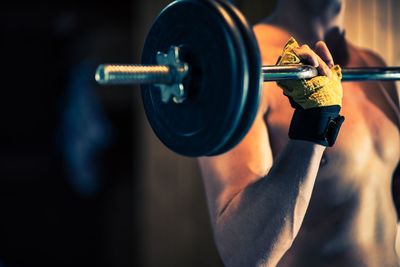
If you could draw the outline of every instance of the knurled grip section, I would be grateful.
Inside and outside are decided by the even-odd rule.
[[[100,65],[97,69],[95,78],[98,83],[105,85],[116,84],[114,85],[133,84],[166,84],[174,82],[174,74],[171,70],[169,66],[163,65]]]

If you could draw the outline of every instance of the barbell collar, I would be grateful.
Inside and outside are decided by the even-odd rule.
[[[161,98],[164,103],[168,103],[171,98],[177,103],[182,103],[186,98],[186,96],[183,84],[183,79],[189,74],[189,67],[187,63],[180,61],[179,47],[171,46],[167,53],[158,52],[156,57],[157,65],[101,65],[97,68],[95,78],[98,83],[104,85],[119,85],[142,84],[153,84],[159,88],[161,92]]]

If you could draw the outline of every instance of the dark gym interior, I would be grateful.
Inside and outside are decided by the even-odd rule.
[[[37,266],[49,265],[58,266],[222,266],[212,238],[203,187],[196,160],[180,157],[165,149],[154,135],[145,119],[139,89],[130,87],[102,87],[96,84],[93,77],[96,66],[101,63],[131,63],[138,62],[146,33],[154,18],[170,0],[142,0],[30,1],[5,1],[0,9],[1,33],[1,78],[0,199],[0,267]],[[258,0],[234,1],[250,20],[255,23],[272,12],[276,1]],[[390,38],[379,36],[369,36],[349,27],[348,34],[361,44],[374,45],[373,49],[384,52],[388,62],[400,65],[400,55],[390,51],[369,38]],[[394,7],[376,11],[378,16],[387,18],[386,14],[392,11],[391,25],[400,25],[395,9],[399,11],[400,1],[381,1]],[[350,5],[362,21],[368,18],[362,15],[360,0]],[[390,36],[392,43],[399,43],[400,33],[393,30]],[[375,5],[378,1],[368,0]]]

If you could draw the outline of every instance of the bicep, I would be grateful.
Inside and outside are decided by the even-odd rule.
[[[259,111],[251,128],[242,141],[234,148],[225,154],[214,157],[200,158],[199,161],[207,195],[207,199],[211,215],[211,218],[214,222],[216,218],[236,195],[249,185],[253,183],[266,175],[272,165],[272,154],[269,142],[268,131],[264,121],[264,105],[260,105]]]

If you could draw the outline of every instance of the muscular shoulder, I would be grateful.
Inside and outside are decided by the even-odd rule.
[[[355,45],[349,44],[348,43],[349,50],[352,55],[356,54],[360,57],[362,62],[362,66],[371,67],[383,67],[387,66],[387,65],[384,59],[377,53],[369,49],[357,47]],[[385,82],[384,85],[385,90],[388,94],[391,99],[395,104],[398,108],[400,106],[399,103],[400,99],[399,98],[399,88],[397,88],[395,83],[393,82]]]
[[[275,64],[284,46],[289,39],[291,35],[286,31],[278,27],[268,24],[257,24],[253,29],[255,33],[261,52],[263,64]]]
[[[359,52],[363,58],[367,63],[369,66],[373,66],[382,67],[386,66],[385,60],[377,53],[369,49],[363,48],[359,48]]]
[[[268,24],[256,24],[253,29],[257,39],[260,48],[262,59],[262,65],[272,65],[276,64],[278,58],[282,52],[283,47],[290,38],[290,34],[286,31],[282,29],[272,25]],[[262,102],[264,111],[268,110],[272,107],[281,105],[282,103],[286,103],[287,99],[283,95],[281,89],[273,82],[263,83]]]

